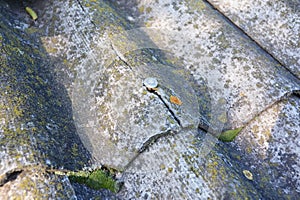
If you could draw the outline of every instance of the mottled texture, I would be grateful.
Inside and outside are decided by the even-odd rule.
[[[246,181],[242,175],[241,171],[236,171],[227,155],[222,154],[223,150],[218,146],[213,138],[208,139],[209,136],[202,132],[198,132],[199,136],[195,133],[186,131],[182,131],[175,135],[158,140],[149,150],[142,154],[135,161],[123,174],[123,178],[125,183],[120,195],[125,197],[125,199],[135,198],[156,199],[216,199],[224,198],[239,199],[249,198],[250,199],[258,199],[262,197],[250,182]],[[213,143],[210,147],[208,143]]]
[[[67,177],[58,176],[44,171],[40,166],[35,168],[27,168],[22,171],[18,174],[16,178],[5,184],[4,186],[0,187],[0,198],[4,200],[9,199],[69,199],[75,200],[76,198],[75,193]]]
[[[226,0],[207,0],[210,2],[225,15],[235,24],[239,27],[261,46],[282,63],[286,67],[290,70],[299,78],[300,78],[300,23],[300,2],[297,0],[281,0],[277,1],[269,0],[249,0],[236,1]]]
[[[18,26],[20,22],[13,16],[8,7],[5,9],[5,4],[1,0],[0,45],[0,62],[1,64],[0,73],[0,179],[4,184],[1,188],[1,199],[10,198],[22,198],[27,196],[33,198],[37,198],[56,199],[61,197],[68,199],[75,195],[67,179],[60,177],[47,174],[43,169],[47,166],[58,168],[65,168],[71,170],[78,170],[89,164],[91,158],[90,153],[86,150],[77,134],[72,115],[71,103],[63,86],[57,82],[46,52],[35,34],[29,34]],[[10,180],[10,174],[17,170],[21,170],[21,173],[16,173],[14,180]],[[29,168],[31,165],[33,169]]]
[[[283,101],[279,104],[271,107],[263,113],[246,128],[241,133],[233,144],[233,148],[238,148],[242,155],[241,159],[254,174],[254,182],[257,182],[257,186],[264,190],[265,195],[277,192],[287,199],[295,199],[299,198],[300,186],[299,178],[300,170],[300,159],[299,155],[300,147],[299,127],[300,115],[300,105],[299,98],[293,97],[288,100]],[[255,160],[255,162],[250,162],[251,160]]]
[[[1,124],[0,128],[1,156],[0,190],[6,190],[12,198],[17,194],[33,197],[46,189],[58,193],[44,194],[43,198],[96,198],[117,198],[104,190],[95,191],[77,183],[70,184],[67,177],[53,173],[55,169],[80,170],[87,166],[89,170],[103,167],[117,172],[116,178],[125,184],[117,195],[121,199],[153,199],[157,198],[172,199],[241,199],[288,198],[295,199],[299,197],[298,167],[299,97],[292,92],[300,88],[299,80],[240,30],[204,1],[75,1],[51,0],[43,3],[30,5],[37,12],[38,20],[34,23],[24,11],[14,18],[10,13],[16,11],[17,5],[11,3],[9,7],[1,3],[1,45],[0,102]],[[224,130],[241,129],[235,141],[229,144],[221,142],[216,137]],[[19,187],[24,177],[37,173],[31,193],[23,194]],[[159,81],[156,90],[150,91],[142,84],[145,77],[154,77]],[[253,180],[249,180],[244,174],[246,169],[253,174]],[[271,111],[277,107],[282,109],[283,116]],[[172,103],[171,97],[177,97],[181,104]]]
[[[271,103],[275,101],[281,96],[294,89],[299,89],[299,81],[282,66],[274,60],[265,52],[233,26],[227,23],[219,14],[206,4],[200,1],[183,3],[168,1],[160,2],[150,1],[138,1],[136,6],[143,11],[135,18],[143,27],[138,30],[131,30],[130,35],[135,34],[139,31],[145,32],[155,44],[157,48],[171,52],[175,58],[182,60],[185,69],[191,72],[198,85],[202,85],[204,80],[207,88],[208,88],[205,95],[209,95],[210,101],[218,103],[219,99],[226,99],[228,116],[224,121],[229,123],[224,128],[239,127],[246,123]],[[149,45],[140,48],[153,48],[154,44],[149,43]],[[133,40],[128,40],[135,42],[139,36],[135,36]]]

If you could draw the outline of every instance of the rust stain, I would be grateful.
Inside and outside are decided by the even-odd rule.
[[[174,104],[181,105],[182,105],[182,101],[177,97],[172,95],[170,97],[170,102]]]

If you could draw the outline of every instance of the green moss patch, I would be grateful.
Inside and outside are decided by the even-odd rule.
[[[224,142],[230,142],[234,140],[235,138],[243,128],[242,126],[241,128],[239,128],[231,130],[226,131],[221,133],[221,134],[218,139]]]
[[[110,173],[100,169],[96,169],[98,170],[90,171],[89,171],[69,172],[67,175],[69,178],[71,182],[75,182],[79,183],[84,184],[89,187],[96,190],[105,189],[107,189],[115,193],[119,191],[119,186]]]

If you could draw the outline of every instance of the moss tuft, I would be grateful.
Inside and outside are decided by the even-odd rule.
[[[231,130],[226,131],[222,133],[221,134],[218,139],[224,142],[230,142],[234,140],[235,138],[243,128],[242,126],[241,128],[239,128]]]
[[[69,172],[68,175],[70,181],[79,183],[84,184],[93,189],[98,190],[103,189],[107,189],[115,193],[118,192],[119,188],[118,184],[108,172],[98,169],[91,172],[86,171],[74,172]]]

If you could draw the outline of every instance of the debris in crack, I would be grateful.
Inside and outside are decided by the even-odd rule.
[[[67,176],[71,181],[86,185],[90,188],[95,189],[93,190],[105,189],[109,190],[114,193],[118,192],[122,186],[122,182],[116,181],[116,175],[118,171],[112,168],[104,167],[93,169],[85,169],[78,171],[74,171],[66,169],[59,169],[49,168],[48,166],[40,165],[28,165],[21,168],[15,168],[6,172],[0,176],[0,187],[4,186],[8,182],[16,180],[21,173],[30,172],[38,172],[58,175],[59,176]]]
[[[198,126],[198,129],[202,130],[202,131],[210,133],[214,135],[214,134],[218,132],[219,131],[215,131],[207,120],[208,119],[204,118],[201,114],[200,119]]]
[[[26,12],[29,14],[34,21],[37,20],[38,17],[36,13],[33,9],[29,7],[25,7]]]
[[[114,193],[118,192],[120,189],[121,185],[117,182],[116,182],[114,178],[108,170],[98,169],[96,169],[91,171],[87,171],[85,170],[76,172],[70,171],[66,174],[69,178],[71,182],[75,182],[78,183],[83,184],[94,190],[107,189]]]
[[[170,97],[170,102],[174,104],[179,105],[179,106],[182,105],[182,101],[177,97],[172,95]]]

